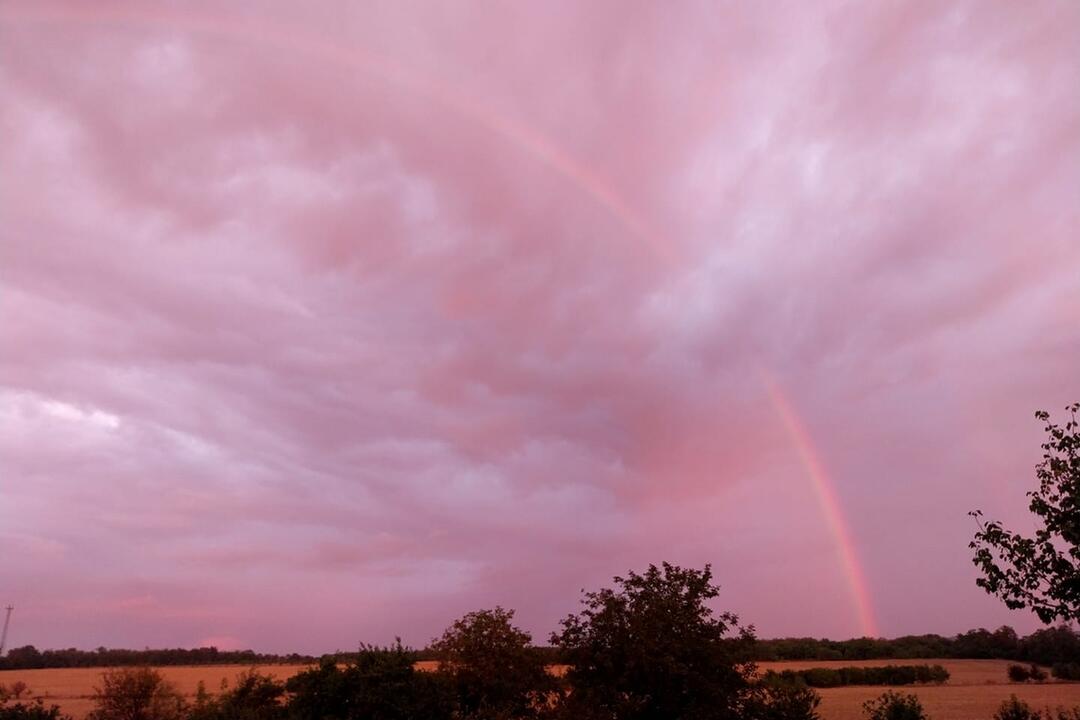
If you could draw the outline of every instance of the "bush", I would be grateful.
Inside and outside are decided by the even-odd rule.
[[[223,686],[223,692],[215,698],[207,695],[204,684],[200,683],[195,704],[188,714],[186,720],[276,720],[284,717],[285,709],[280,700],[285,692],[285,686],[271,676],[260,674],[253,668],[236,676],[233,689],[229,690]]]
[[[1020,665],[1013,664],[1008,667],[1007,672],[1009,680],[1013,682],[1027,682],[1030,678],[1030,671],[1027,667]]]
[[[877,698],[863,703],[864,712],[868,720],[929,720],[917,696],[910,694],[902,694],[891,691],[887,691]]]
[[[167,682],[159,672],[151,668],[124,668],[105,672],[102,676],[102,686],[95,689],[95,708],[88,716],[88,720],[182,720],[185,712],[185,705],[182,697],[171,683]]]
[[[1008,701],[1004,701],[994,715],[992,720],[1040,720],[1042,716],[1040,712],[1034,710],[1025,702],[1020,700],[1013,694]]]
[[[1060,662],[1053,665],[1051,671],[1053,677],[1063,680],[1067,680],[1080,681],[1080,663],[1074,662]]]
[[[786,670],[779,674],[769,671],[765,677],[775,677],[789,683],[797,677],[804,685],[819,688],[827,688],[854,685],[883,685],[898,686],[915,684],[942,683],[948,680],[950,673],[941,665],[928,665],[906,666],[887,665],[876,667],[811,668],[797,671]]]
[[[1033,663],[1029,669],[1028,673],[1031,680],[1035,682],[1044,682],[1047,678],[1047,673]]]
[[[415,652],[403,647],[399,639],[393,646],[386,648],[365,645],[343,668],[332,658],[326,658],[320,666],[291,677],[286,683],[286,689],[292,696],[287,707],[288,716],[294,720],[324,720],[328,718],[345,718],[389,720],[448,720],[457,709],[443,674],[418,671],[414,668]]]
[[[71,720],[69,716],[61,715],[59,706],[53,705],[45,708],[41,698],[30,704],[18,703],[9,706],[0,704],[0,720]]]
[[[1048,709],[1042,712],[1033,709],[1025,702],[1012,695],[1008,701],[1003,702],[993,717],[993,720],[1080,720],[1080,707],[1069,709],[1059,707],[1055,712]]]
[[[788,682],[773,680],[765,680],[759,687],[760,694],[756,701],[757,706],[749,715],[756,720],[820,720],[817,709],[821,701],[820,695],[812,689],[798,682]]]

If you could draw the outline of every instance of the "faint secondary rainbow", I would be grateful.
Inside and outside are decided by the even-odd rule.
[[[180,12],[160,7],[89,4],[62,6],[34,2],[28,6],[12,2],[0,16],[0,20],[12,19],[30,23],[125,24],[162,29],[186,31],[267,45],[276,49],[293,51],[314,59],[357,71],[430,100],[498,136],[564,178],[612,216],[624,230],[648,246],[654,259],[666,263],[672,260],[672,248],[655,233],[641,215],[634,210],[604,178],[537,131],[446,83],[416,72],[389,59],[351,46],[340,45],[292,26],[276,26],[261,18],[257,21],[225,13],[217,15],[195,12],[187,7]]]
[[[865,636],[878,637],[879,631],[867,582],[834,485],[828,476],[810,435],[791,404],[773,377],[766,371],[758,370],[774,409],[782,421],[799,454],[802,465],[812,481],[823,516],[833,536],[849,586],[851,595],[858,617],[861,631]]]

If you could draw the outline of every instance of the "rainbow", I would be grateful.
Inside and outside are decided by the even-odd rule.
[[[863,635],[869,637],[879,637],[879,632],[868,585],[834,484],[830,479],[809,433],[775,379],[766,370],[760,369],[759,374],[766,389],[771,403],[798,451],[803,466],[813,484],[821,511],[832,534],[849,586],[851,596]]]
[[[30,7],[9,4],[0,16],[1,20],[45,24],[55,23],[131,25],[189,32],[266,45],[277,50],[292,51],[316,60],[361,73],[382,82],[411,92],[447,109],[496,135],[570,182],[616,219],[621,227],[648,247],[655,259],[667,265],[673,259],[671,245],[660,238],[647,223],[604,179],[539,133],[452,86],[415,72],[387,58],[331,42],[293,26],[279,28],[265,22],[224,15],[197,14],[188,9],[181,13],[155,8],[93,4],[58,7],[34,2]]]

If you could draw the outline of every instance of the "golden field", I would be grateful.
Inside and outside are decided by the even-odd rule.
[[[989,720],[999,704],[1013,694],[1037,707],[1080,706],[1080,683],[1011,684],[1007,681],[1006,670],[1010,662],[994,660],[932,660],[894,660],[892,664],[942,664],[952,673],[949,682],[940,686],[916,686],[894,689],[917,694],[933,720]],[[20,679],[30,687],[33,695],[60,706],[63,712],[81,720],[92,707],[91,696],[102,672],[101,668],[18,670],[0,671],[0,683],[9,687]],[[231,682],[247,665],[161,667],[159,671],[183,693],[193,696],[201,680],[209,692],[216,692],[222,680]],[[845,687],[819,690],[822,697],[821,714],[824,720],[855,720],[862,717],[862,703],[885,691],[883,687]],[[761,670],[805,669],[811,667],[869,666],[891,664],[886,661],[816,661],[760,663]],[[261,672],[284,679],[308,667],[303,665],[269,665],[259,667]]]

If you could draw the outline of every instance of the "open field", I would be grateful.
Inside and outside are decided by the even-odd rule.
[[[918,695],[934,720],[989,720],[997,706],[1013,693],[1035,706],[1080,706],[1080,683],[1014,684],[1007,682],[1006,670],[1010,662],[994,660],[809,661],[760,663],[762,670],[804,669],[809,667],[872,666],[891,664],[942,664],[952,675],[946,685],[898,688],[901,692],[912,692]],[[72,669],[20,670],[0,671],[0,683],[8,686],[20,680],[28,684],[36,696],[42,696],[79,720],[92,708],[91,696],[102,671],[101,667]],[[822,696],[821,714],[824,720],[855,720],[862,717],[862,703],[880,694],[885,687],[845,687],[819,690]],[[160,668],[162,674],[186,694],[194,694],[200,681],[204,682],[209,692],[215,692],[223,679],[231,682],[238,673],[247,670],[247,666],[223,665],[219,666],[181,666]],[[260,671],[281,679],[289,677],[308,666],[301,665],[270,665],[261,667]]]
[[[1049,682],[1041,684],[1017,684],[1008,682],[1006,671],[1013,661],[995,660],[900,659],[896,660],[848,661],[792,661],[759,664],[763,670],[798,670],[813,667],[876,666],[891,664],[942,664],[950,673],[950,680],[942,686],[913,686],[893,688],[898,691],[917,694],[933,720],[989,720],[1000,703],[1014,694],[1035,707],[1080,706],[1080,683]],[[854,720],[863,718],[862,704],[888,688],[852,686],[848,687],[818,689],[823,699],[820,709],[823,720]]]

